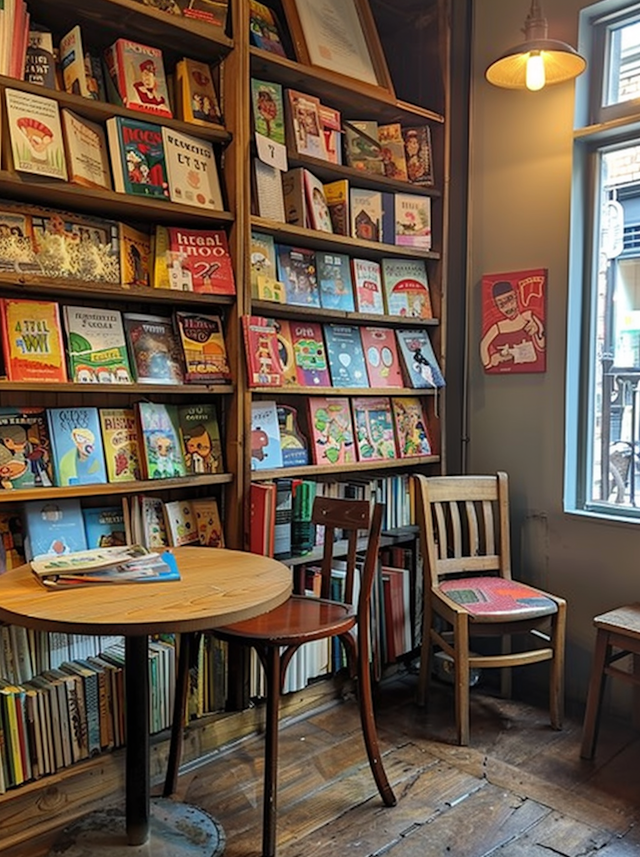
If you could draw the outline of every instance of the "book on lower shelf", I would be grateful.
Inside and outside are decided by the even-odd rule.
[[[107,483],[107,477],[98,408],[77,406],[68,408],[52,408],[46,409],[51,446],[55,483],[58,487]]]
[[[299,425],[299,418],[298,409],[292,405],[277,403],[277,412],[283,463],[284,467],[308,465],[309,461],[309,444]]]
[[[122,506],[102,506],[98,507],[83,508],[82,512],[87,543],[87,548],[92,549],[121,546],[126,543],[123,513]]]
[[[383,285],[386,298],[388,314],[396,316],[428,319],[433,318],[433,314],[427,270],[424,260],[412,260],[385,258],[382,262],[382,269]]]
[[[50,487],[53,483],[52,467],[50,443],[45,410],[37,407],[8,407],[0,407],[0,488],[6,490],[18,488]]]
[[[276,487],[275,482],[255,482],[250,485],[250,518],[249,541],[249,552],[272,557],[274,553],[276,502]]]
[[[308,398],[311,449],[313,461],[316,465],[327,464],[344,464],[355,463],[356,459],[354,440],[354,431],[349,399],[342,397],[319,397],[313,396]]]
[[[362,313],[383,315],[385,310],[384,305],[381,269],[380,264],[372,260],[353,258],[351,262],[355,299],[357,310]]]
[[[153,281],[154,287],[208,294],[235,295],[236,291],[234,272],[229,251],[226,233],[219,229],[191,229],[158,225],[155,231]]]
[[[322,329],[322,325],[317,322],[290,321],[291,338],[293,346],[297,377],[299,385],[319,388],[331,386],[331,382]]]
[[[405,371],[409,385],[415,388],[437,388],[445,386],[445,380],[443,376],[430,340],[429,334],[426,329],[400,329],[396,332]]]
[[[79,500],[72,498],[57,499],[40,501],[31,501],[24,504],[25,544],[25,553],[28,560],[34,557],[49,555],[60,556],[73,552],[87,549],[87,545],[82,511]]]
[[[178,547],[188,545],[199,544],[199,538],[195,515],[190,500],[185,499],[164,502],[164,511],[166,526],[169,537],[170,545]]]
[[[280,357],[278,351],[279,347],[276,328],[271,320],[257,316],[243,316],[242,320],[248,377],[248,383],[250,387],[270,386],[281,387],[283,381],[281,369]]]
[[[107,136],[115,190],[119,193],[165,198],[169,197],[168,179],[161,127],[152,123],[120,116],[114,116],[106,121]]]
[[[389,398],[383,397],[354,397],[351,401],[357,452],[359,461],[381,461],[397,458],[397,453],[391,404]]]
[[[140,384],[182,384],[184,380],[184,364],[182,350],[174,329],[172,319],[168,317],[150,316],[134,313],[124,313],[123,322],[136,382]]]
[[[141,459],[144,478],[152,480],[168,478],[183,477],[188,473],[183,454],[180,436],[178,407],[174,405],[145,402],[137,402],[136,407],[140,430],[139,434],[142,451]]]
[[[251,460],[251,470],[261,470],[279,468],[283,467],[283,461],[276,401],[253,401],[251,407],[251,436],[250,440]]]
[[[397,348],[397,344],[394,329],[382,327],[362,326],[360,332],[370,385],[372,387],[404,387],[401,365]]]
[[[427,419],[422,401],[419,397],[392,397],[391,401],[395,428],[398,451],[400,458],[432,455],[432,446],[428,431]]]
[[[224,466],[219,426],[216,408],[212,402],[198,404],[178,406],[178,420],[185,464],[188,472],[194,474],[208,474],[224,472]]]
[[[174,317],[181,341],[185,360],[185,382],[206,384],[217,383],[225,383],[231,381],[231,374],[224,337],[221,316],[176,311]]]
[[[355,325],[327,324],[323,326],[331,377],[332,387],[361,388],[369,386],[369,382],[360,332],[360,328]]]
[[[65,143],[69,182],[91,188],[111,190],[111,174],[106,136],[102,126],[76,114],[64,107],[61,111]]]
[[[223,548],[225,544],[224,531],[222,525],[218,504],[215,497],[194,498],[191,503],[195,516],[199,542],[200,546],[216,548],[218,547]]]
[[[349,257],[344,254],[317,251],[316,256],[317,278],[319,285],[321,306],[326,309],[336,309],[351,312],[355,311],[355,307],[350,262]]]
[[[108,479],[110,483],[128,482],[137,480],[141,478],[141,472],[140,449],[138,441],[137,423],[135,411],[131,408],[99,408],[99,415]]]
[[[315,253],[311,249],[280,245],[276,245],[278,280],[284,284],[286,303],[298,306],[320,307],[320,298],[317,280]]]

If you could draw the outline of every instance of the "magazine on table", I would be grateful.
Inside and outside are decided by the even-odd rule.
[[[56,556],[52,555],[41,555],[34,558],[30,564],[35,577],[45,586],[56,589],[103,584],[113,584],[180,580],[180,576],[175,558],[168,550],[158,554],[140,545],[125,545],[108,548],[101,548],[75,552]]]

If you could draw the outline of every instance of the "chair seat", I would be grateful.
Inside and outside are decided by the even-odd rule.
[[[284,604],[269,612],[251,619],[245,620],[218,628],[215,633],[220,637],[246,638],[267,643],[286,645],[315,640],[346,633],[355,626],[357,617],[351,606],[327,600],[292,595]]]
[[[504,619],[515,616],[519,619],[533,619],[557,613],[557,603],[543,592],[520,582],[498,577],[471,577],[444,581],[439,587],[441,591],[458,604],[464,607],[471,617],[479,620]]]

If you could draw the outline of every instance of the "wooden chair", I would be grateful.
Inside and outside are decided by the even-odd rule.
[[[453,659],[457,737],[459,745],[469,744],[469,675],[472,668],[510,667],[550,660],[550,710],[552,727],[560,730],[563,716],[563,687],[566,602],[562,599],[511,579],[508,486],[507,474],[500,472],[491,476],[415,477],[416,481],[424,570],[424,608],[420,671],[418,686],[418,704],[425,706],[430,673],[432,647],[436,646]],[[471,638],[490,635],[503,637],[502,653],[491,655],[473,654],[470,645]],[[511,635],[524,634],[535,640],[535,647],[511,653]],[[508,688],[509,673],[505,673],[504,689]]]
[[[357,678],[357,691],[363,736],[370,767],[379,792],[385,805],[392,806],[397,802],[382,765],[374,718],[370,669],[370,605],[373,582],[376,574],[383,507],[378,503],[372,509],[367,501],[315,498],[312,521],[325,527],[325,541],[322,565],[321,598],[294,595],[281,607],[253,619],[216,629],[215,634],[225,640],[254,647],[265,671],[266,689],[265,764],[263,805],[263,857],[273,857],[276,850],[277,773],[279,703],[287,668],[295,652],[306,642],[337,637],[344,643],[351,675]],[[348,540],[345,583],[345,604],[330,600],[333,551],[336,530],[342,530]],[[171,751],[165,786],[165,796],[175,790],[180,750],[173,746],[180,738],[185,699],[175,709]],[[364,563],[361,571],[357,608],[351,604],[353,598],[358,536],[360,531],[369,531]],[[186,674],[186,666],[179,662],[179,675]],[[180,685],[178,693],[186,693],[186,680]],[[179,726],[174,722],[179,715]]]

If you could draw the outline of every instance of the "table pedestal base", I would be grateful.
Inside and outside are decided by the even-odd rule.
[[[63,830],[54,846],[49,853],[49,857],[217,857],[223,853],[225,842],[224,832],[219,823],[198,807],[160,798],[151,800],[150,837],[144,845],[131,846],[127,842],[124,811],[121,807],[95,811],[77,820]]]

